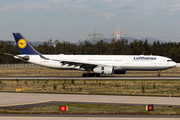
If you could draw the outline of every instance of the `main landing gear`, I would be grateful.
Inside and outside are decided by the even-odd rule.
[[[100,74],[92,73],[90,73],[86,74],[88,73],[84,73],[83,72],[82,77],[100,77]]]
[[[92,73],[89,72],[92,71],[92,68],[88,67],[87,69],[87,73],[83,73],[82,76],[83,77],[100,77],[100,74]]]
[[[157,78],[158,77],[162,76],[160,74],[160,72],[162,71],[158,70]]]

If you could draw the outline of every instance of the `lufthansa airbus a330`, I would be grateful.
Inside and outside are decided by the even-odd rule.
[[[15,57],[14,58],[38,65],[50,68],[59,69],[67,69],[88,71],[81,76],[85,77],[90,76],[94,76],[99,77],[100,75],[125,74],[127,73],[125,72],[129,70],[140,71],[158,71],[157,77],[161,76],[160,75],[160,71],[163,70],[171,68],[175,66],[176,66],[176,62],[173,61],[169,58],[161,56],[151,55],[62,55],[64,54],[56,55],[47,55],[40,53],[34,49],[24,37],[19,33],[13,33],[13,35],[17,44],[20,54],[21,55],[13,55],[8,53],[4,53],[7,55],[11,55]],[[91,74],[90,71],[94,71]]]

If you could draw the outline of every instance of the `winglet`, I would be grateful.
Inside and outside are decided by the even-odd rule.
[[[34,49],[24,37],[19,33],[13,33],[14,38],[15,40],[20,53],[20,54],[24,55],[22,54],[31,55],[38,55],[42,53],[40,53]]]

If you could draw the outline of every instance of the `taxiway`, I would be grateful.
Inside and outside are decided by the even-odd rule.
[[[1,75],[0,80],[18,80],[16,79],[21,80],[72,80],[70,79],[79,80],[180,80],[180,76],[164,76],[160,77],[146,76],[110,76],[94,77],[88,77],[72,76],[6,76],[2,77]]]

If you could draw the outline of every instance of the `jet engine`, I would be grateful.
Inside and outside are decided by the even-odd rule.
[[[93,69],[94,73],[98,74],[109,75],[114,74],[114,67],[112,66],[99,66],[95,68],[94,67],[94,71]]]

